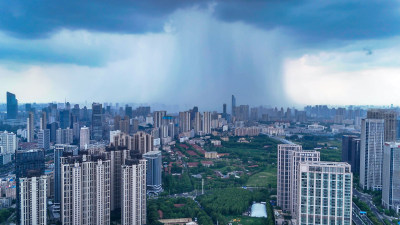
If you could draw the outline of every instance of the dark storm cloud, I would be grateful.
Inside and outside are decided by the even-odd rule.
[[[14,36],[22,38],[41,38],[46,37],[53,32],[63,28],[74,30],[77,29],[84,29],[92,31],[127,33],[133,33],[156,32],[161,31],[166,17],[178,8],[183,8],[193,5],[194,1],[180,1],[176,0],[168,1],[144,0],[121,0],[109,1],[105,0],[83,1],[58,0],[30,1],[14,1],[0,0],[0,29]]]
[[[213,1],[179,0],[147,0],[143,1],[137,0],[124,0],[108,1],[104,0],[86,1],[51,0],[37,1],[12,1],[0,0],[0,29],[18,37],[27,38],[37,38],[46,37],[53,32],[63,28],[70,29],[84,29],[92,31],[127,33],[134,33],[157,32],[161,31],[168,16],[176,10],[194,6],[204,6],[213,2],[217,3],[215,9],[215,16],[225,21],[242,21],[264,29],[283,28],[293,32],[298,38],[308,42],[331,40],[341,40],[375,38],[381,38],[400,34],[400,22],[399,3],[394,1],[350,1],[346,0],[332,1],[275,1],[253,0]]]
[[[349,0],[321,1],[250,1],[238,0],[236,1],[220,1],[215,10],[215,15],[219,18],[226,21],[241,21],[252,24],[264,29],[281,28],[285,28],[293,32],[299,39],[309,43],[327,40],[350,40],[384,38],[400,34],[400,7],[398,1],[359,1]]]

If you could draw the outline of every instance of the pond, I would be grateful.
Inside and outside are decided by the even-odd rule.
[[[251,208],[251,215],[249,216],[254,217],[262,217],[267,218],[266,207],[266,205],[262,203],[254,203]]]

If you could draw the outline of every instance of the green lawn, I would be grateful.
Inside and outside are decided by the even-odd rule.
[[[228,218],[232,224],[233,225],[240,225],[238,224],[247,225],[262,225],[267,224],[267,218],[258,218],[243,216],[229,216]]]
[[[268,171],[265,171],[257,173],[251,176],[247,182],[247,186],[266,187],[276,188],[277,184],[277,173],[276,168],[272,168]]]

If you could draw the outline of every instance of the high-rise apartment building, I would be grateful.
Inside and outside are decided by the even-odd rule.
[[[191,125],[190,112],[188,111],[184,111],[186,112],[179,112],[179,127],[180,133],[185,132],[186,132],[190,131]]]
[[[302,146],[294,144],[279,144],[278,147],[278,164],[277,185],[277,201],[278,205],[285,211],[294,213],[294,208],[297,203],[297,196],[292,194],[296,191],[298,185],[296,179],[297,175],[297,171],[299,162],[306,161],[320,161],[320,156],[319,152],[311,150],[303,150]]]
[[[380,109],[369,109],[367,112],[367,119],[383,119],[384,121],[384,141],[387,142],[394,142],[396,141],[397,133],[397,114],[396,112],[392,110]]]
[[[48,179],[46,175],[42,175],[39,173],[31,173],[26,177],[20,178],[19,183],[20,187],[19,200],[20,209],[19,210],[20,219],[19,221],[21,225],[47,225],[47,199],[46,195],[48,186]]]
[[[147,160],[144,159],[143,160],[139,154],[136,158],[129,159],[125,161],[125,165],[122,166],[122,200],[121,211],[122,215],[121,222],[122,225],[137,225],[146,224],[147,213],[146,212],[146,164]]]
[[[29,112],[27,120],[27,142],[33,142],[34,140],[34,114],[33,112]]]
[[[0,154],[14,154],[18,147],[18,144],[16,134],[15,134],[11,132],[3,131],[5,132],[0,132]]]
[[[206,134],[211,134],[211,112],[204,112],[203,115],[203,133]]]
[[[196,135],[200,135],[202,132],[202,123],[201,116],[200,112],[196,112],[194,118],[193,123],[194,131]]]
[[[7,119],[15,119],[17,118],[18,110],[18,100],[16,98],[15,94],[8,92],[7,93]]]
[[[400,210],[400,143],[392,142],[386,142],[384,148],[383,172],[382,195],[382,205],[387,209],[393,209],[398,213]]]
[[[49,150],[50,148],[50,130],[48,129],[42,129],[38,131],[38,148],[41,148],[45,150]]]
[[[54,203],[59,205],[61,202],[61,181],[62,177],[61,172],[61,157],[73,156],[78,154],[78,146],[72,145],[60,144],[56,144],[54,150]]]
[[[236,120],[241,121],[248,121],[249,119],[249,105],[242,105],[235,107],[235,116]]]
[[[150,151],[153,151],[154,138],[151,135],[144,132],[138,132],[133,135],[134,142],[134,146],[133,150],[137,150],[138,151],[142,154],[146,153]]]
[[[293,144],[279,144],[278,147],[278,151],[277,174],[277,205],[281,207],[283,211],[289,212],[291,207],[290,199],[291,175],[292,166],[293,166],[292,160],[293,152],[298,151],[298,152],[302,151],[302,146]]]
[[[147,184],[147,193],[151,193],[156,194],[160,193],[162,190],[162,158],[161,151],[151,151],[144,154],[143,153],[143,158],[147,160],[147,170],[146,174]]]
[[[297,195],[299,183],[298,182],[298,173],[299,163],[302,162],[315,162],[320,161],[320,152],[313,150],[302,150],[300,151],[294,151],[293,150],[291,159],[290,182],[290,188],[289,190],[290,196],[289,200],[290,204],[290,210],[293,218],[297,216],[298,199],[298,195]]]
[[[119,130],[121,130],[121,132],[128,134],[130,133],[130,120],[128,116],[125,116],[124,119],[120,120],[119,123]]]
[[[370,190],[381,190],[382,186],[382,179],[383,157],[384,135],[384,119],[362,119],[361,136],[360,159],[360,185],[363,189]]]
[[[153,122],[153,127],[157,128],[161,127],[163,119],[166,115],[166,111],[154,111],[153,119],[154,123]]]
[[[80,129],[80,149],[87,149],[87,147],[90,143],[90,131],[88,127],[85,126]]]
[[[79,224],[110,224],[111,180],[110,160],[106,160],[103,156],[80,155],[79,156],[65,157],[61,157],[61,174],[63,174],[61,181],[61,216],[62,224],[66,225]]]
[[[299,203],[297,209],[297,224],[317,224],[352,225],[352,175],[349,163],[339,162],[300,162],[298,170],[298,182],[299,186],[298,191],[298,195]]]
[[[92,139],[97,141],[102,140],[103,135],[102,116],[102,104],[98,103],[93,103],[92,106],[92,129],[91,128]]]
[[[121,208],[122,192],[121,194],[122,186],[122,165],[126,164],[125,163],[125,160],[129,159],[131,156],[131,150],[130,150],[116,146],[117,147],[111,148],[107,148],[107,153],[106,151],[107,156],[110,160],[111,164],[111,210],[119,209]]]
[[[73,142],[73,130],[69,128],[65,129],[58,128],[56,132],[56,144],[72,144]]]
[[[44,174],[45,166],[45,151],[41,149],[32,149],[27,151],[17,150],[15,156],[15,163],[16,185],[17,209],[17,224],[21,224],[21,219],[23,215],[21,213],[22,209],[21,208],[21,182],[20,178],[24,178],[32,176],[33,171],[37,177]],[[31,212],[36,214],[37,212]]]

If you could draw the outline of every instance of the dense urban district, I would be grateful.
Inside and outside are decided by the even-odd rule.
[[[31,103],[19,104],[17,98],[13,93],[7,92],[7,104],[0,104],[0,177],[0,224],[108,224],[139,225],[173,224],[202,225],[222,224],[226,225],[335,224],[339,225],[398,224],[400,205],[400,155],[399,108],[389,107],[354,106],[332,107],[324,105],[308,106],[302,109],[262,106],[236,105],[236,97],[232,95],[230,107],[223,103],[221,110],[203,112],[197,107],[184,111],[169,112],[150,105],[109,103],[84,105],[66,103],[53,103],[45,104]]]

